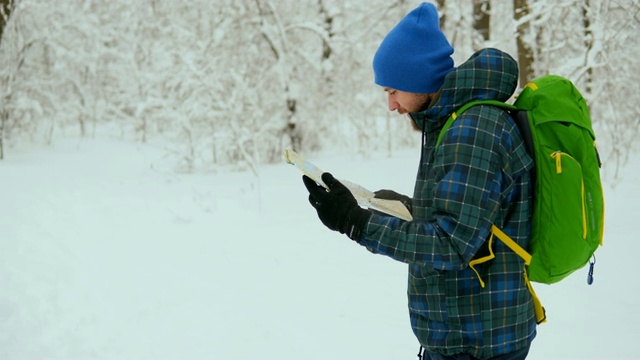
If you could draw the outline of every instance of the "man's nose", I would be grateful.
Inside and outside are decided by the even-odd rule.
[[[395,96],[391,94],[389,94],[388,97],[388,107],[390,111],[394,111],[398,109],[399,105],[397,101],[395,100]]]

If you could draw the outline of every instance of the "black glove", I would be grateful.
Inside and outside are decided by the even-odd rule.
[[[400,194],[391,190],[383,189],[374,192],[374,198],[384,199],[389,200],[397,200],[403,203],[403,204],[408,210],[412,215],[412,199],[405,195]]]
[[[345,234],[353,240],[358,241],[367,222],[371,215],[370,212],[359,207],[356,200],[349,190],[329,173],[322,173],[322,180],[329,188],[328,192],[324,187],[317,185],[315,181],[305,175],[303,181],[310,194],[309,201],[316,210],[321,221],[330,229]]]

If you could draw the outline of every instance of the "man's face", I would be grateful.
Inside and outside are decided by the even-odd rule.
[[[410,93],[388,88],[384,88],[385,91],[388,97],[388,106],[390,111],[396,111],[400,114],[408,114],[422,111],[426,109],[432,101],[436,94],[422,94]],[[411,118],[410,122],[413,129],[417,131],[422,131]]]
[[[420,94],[405,92],[389,88],[384,88],[384,89],[388,96],[388,106],[390,111],[396,111],[400,114],[405,114],[419,112],[425,110],[429,105],[435,94]]]

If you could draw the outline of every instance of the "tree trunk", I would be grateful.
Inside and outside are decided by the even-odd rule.
[[[284,137],[283,142],[291,147],[295,150],[299,150],[300,142],[297,126],[297,93],[292,90],[292,76],[295,66],[292,61],[288,43],[289,40],[284,30],[285,26],[276,12],[272,4],[268,2],[263,2],[256,0],[258,7],[262,29],[262,36],[266,40],[278,63],[274,66],[279,66],[283,67],[281,71],[282,77],[281,79],[285,96],[284,97],[286,109],[286,120],[280,131]],[[273,21],[272,25],[276,30],[268,31],[266,25],[269,20]]]
[[[586,94],[592,94],[592,89],[593,69],[589,58],[593,49],[593,45],[594,41],[593,34],[591,26],[590,13],[591,10],[590,5],[590,0],[584,0],[584,3],[582,7],[582,12],[584,32],[585,56],[585,63],[586,69],[585,73],[586,77],[585,82],[585,88]]]
[[[480,34],[483,41],[487,41],[490,40],[490,35],[491,5],[490,0],[482,0],[478,1],[474,1],[474,20],[473,25],[478,34]]]
[[[2,39],[4,28],[8,20],[14,5],[14,0],[0,0],[0,44],[2,43]],[[0,161],[4,158],[3,142],[4,136],[4,130],[6,119],[8,114],[4,106],[0,110]],[[3,104],[7,103],[3,101]]]
[[[445,29],[446,21],[446,14],[443,10],[445,9],[445,0],[436,0],[437,7],[438,11],[441,15],[440,17],[440,21],[439,26],[440,24],[440,29]]]
[[[2,38],[4,28],[8,20],[14,5],[14,0],[0,0],[0,43]]]
[[[521,86],[523,86],[532,80],[534,73],[533,69],[534,55],[532,47],[524,41],[529,25],[528,21],[521,22],[521,19],[525,18],[529,15],[530,11],[528,0],[514,0],[514,18],[517,24],[517,46],[519,70],[519,81]]]

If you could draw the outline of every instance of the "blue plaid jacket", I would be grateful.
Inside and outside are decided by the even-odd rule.
[[[419,341],[428,351],[449,355],[469,353],[481,360],[519,350],[535,338],[536,326],[531,296],[526,286],[523,275],[524,265],[522,259],[500,242],[494,240],[495,259],[475,267],[486,284],[484,289],[468,263],[486,252],[491,225],[495,224],[523,247],[527,247],[530,230],[531,188],[529,171],[533,166],[513,120],[504,110],[490,106],[475,106],[463,113],[446,132],[439,148],[434,148],[439,133],[450,114],[469,101],[491,99],[505,101],[516,91],[518,73],[517,64],[509,55],[495,49],[484,49],[473,55],[469,60],[447,75],[439,96],[425,112],[411,114],[412,118],[423,130],[423,149],[413,197],[413,221],[407,222],[393,217],[372,215],[359,242],[372,252],[385,255],[409,265],[408,292],[409,309],[412,328]]]

